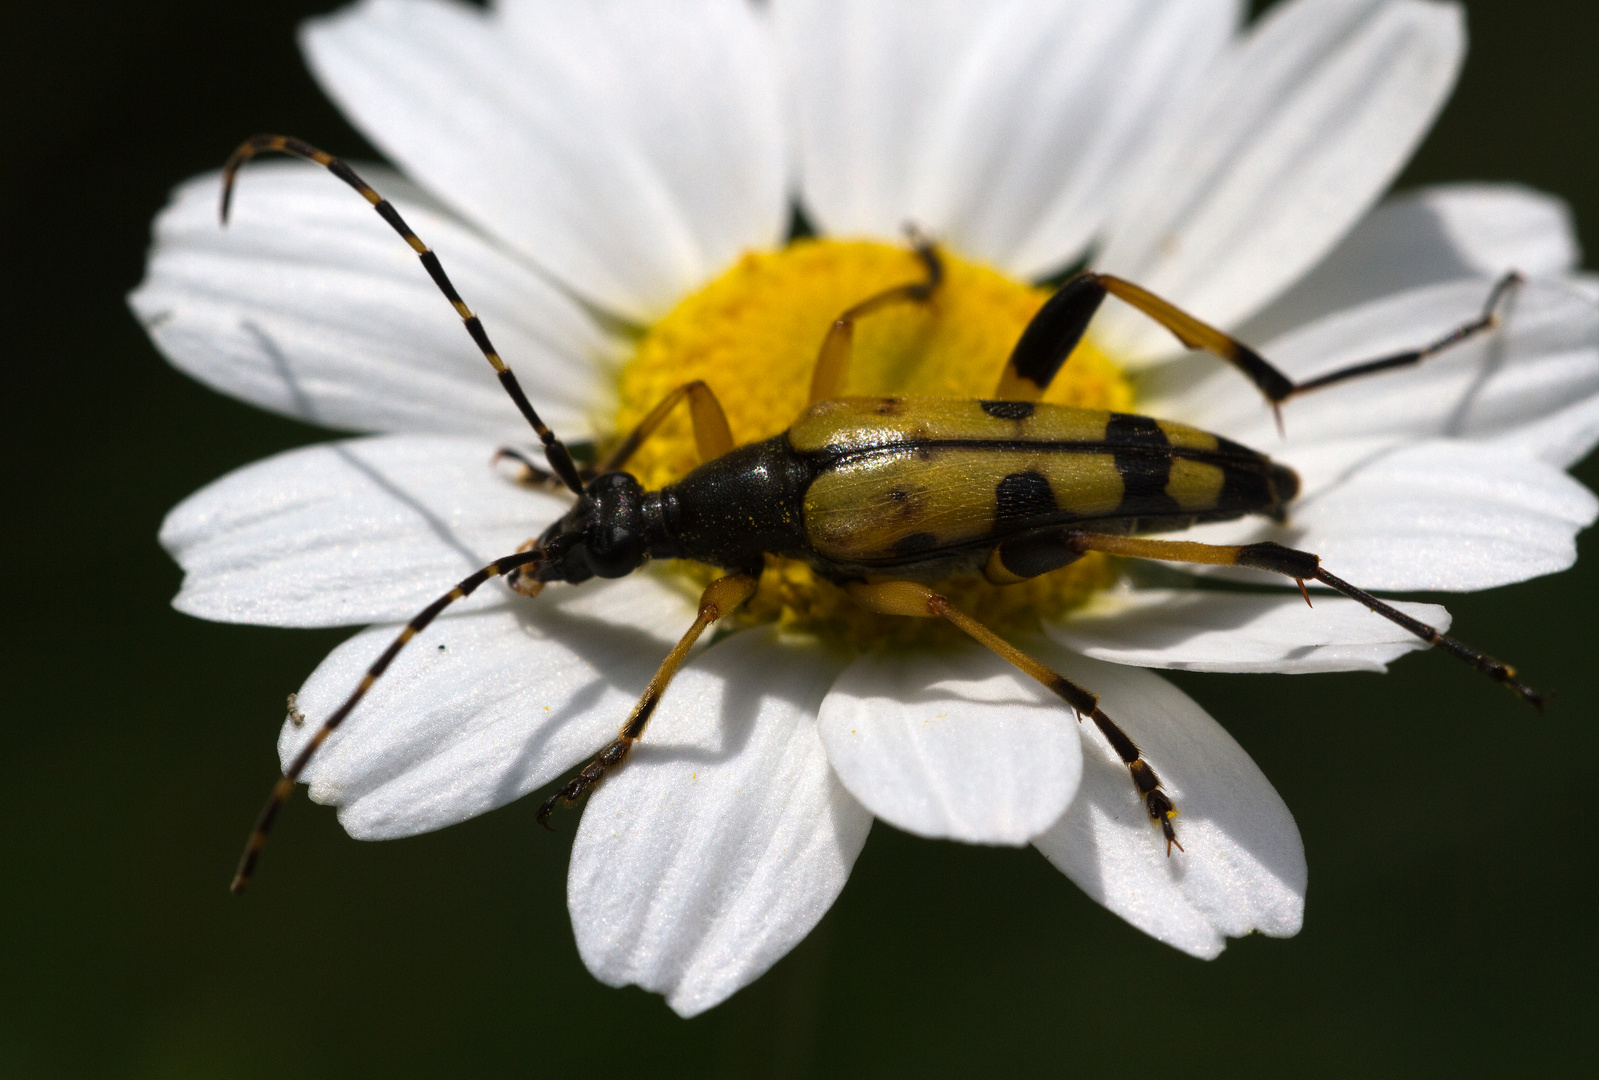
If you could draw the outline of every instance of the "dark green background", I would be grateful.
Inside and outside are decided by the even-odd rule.
[[[563,903],[569,838],[537,831],[527,802],[431,836],[380,845],[349,841],[328,811],[298,800],[277,834],[269,872],[244,900],[225,892],[240,841],[272,778],[283,698],[346,631],[298,632],[203,624],[168,609],[180,575],[154,542],[161,515],[195,487],[258,457],[326,436],[208,392],[164,365],[121,300],[140,277],[150,220],[175,182],[216,165],[245,133],[286,130],[357,158],[373,154],[316,91],[292,44],[295,21],[328,2],[9,3],[0,13],[6,474],[5,749],[0,804],[0,1075],[124,1077],[967,1075],[1268,1075],[1593,1074],[1599,772],[1593,618],[1599,547],[1587,536],[1577,571],[1489,594],[1447,599],[1462,634],[1562,692],[1544,719],[1437,655],[1408,658],[1392,676],[1178,677],[1252,753],[1298,816],[1312,871],[1305,931],[1293,940],[1244,939],[1207,964],[1153,942],[1089,901],[1034,853],[923,842],[877,825],[841,900],[812,937],[756,985],[702,1018],[683,1023],[654,996],[597,985],[579,963]],[[1592,2],[1469,3],[1474,44],[1459,91],[1402,182],[1513,178],[1561,194],[1575,206],[1588,251],[1599,251],[1598,22]]]

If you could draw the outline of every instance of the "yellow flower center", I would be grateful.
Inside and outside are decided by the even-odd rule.
[[[805,239],[777,251],[747,254],[727,272],[684,300],[645,334],[621,372],[615,432],[625,436],[671,389],[698,378],[707,383],[722,403],[737,445],[765,439],[785,431],[805,406],[816,355],[830,325],[847,308],[889,288],[926,279],[922,260],[908,249],[874,242]],[[940,250],[945,278],[929,303],[901,303],[863,318],[857,327],[845,394],[975,398],[991,396],[1012,347],[1049,293]],[[758,592],[734,618],[743,624],[777,622],[786,629],[857,642],[917,642],[961,636],[943,621],[878,616],[860,609],[838,588],[817,578],[804,563],[770,556]],[[997,587],[974,575],[935,584],[959,606],[1005,635],[1035,629],[1039,619],[1080,604],[1113,579],[1105,559],[1092,553],[1072,565],[1017,585]],[[1114,363],[1085,340],[1053,382],[1045,402],[1127,411],[1133,404],[1132,386]],[[663,424],[626,467],[651,490],[681,478],[699,464],[686,406]],[[702,588],[718,571],[695,564],[673,563],[667,570]]]

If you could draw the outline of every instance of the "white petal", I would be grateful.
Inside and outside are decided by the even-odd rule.
[[[517,549],[567,509],[566,500],[518,487],[489,467],[494,444],[476,440],[423,436],[396,436],[344,441],[290,451],[236,470],[188,497],[164,520],[159,539],[186,573],[174,606],[190,615],[222,621],[284,626],[356,625],[379,621],[404,621],[471,572]],[[457,613],[507,596],[502,584],[492,582],[451,611]]]
[[[1137,666],[1202,671],[1299,673],[1355,670],[1384,671],[1388,662],[1407,652],[1427,647],[1419,638],[1353,601],[1318,594],[1311,609],[1297,592],[1281,596],[1186,589],[1120,589],[1102,593],[1086,606],[1044,626],[1047,633],[1060,644],[1093,658]],[[1447,630],[1451,618],[1443,607],[1429,604],[1396,603],[1402,611],[1438,629]]]
[[[312,69],[327,92],[378,147],[449,204],[598,303],[645,322],[750,247],[776,244],[787,224],[785,149],[772,47],[751,6],[738,0],[681,0],[643,4],[523,3],[489,13],[441,0],[372,0],[307,24],[302,39]]]
[[[1200,90],[1192,110],[1178,115],[1139,170],[1142,182],[1132,189],[1110,228],[1096,268],[1126,276],[1215,324],[1234,325],[1279,293],[1330,250],[1376,200],[1424,134],[1453,84],[1464,49],[1464,24],[1458,7],[1421,0],[1296,0],[1274,8]],[[1119,354],[1171,351],[1170,338],[1127,309],[1117,308],[1100,320],[1095,332]]]
[[[1282,409],[1288,438],[1281,442],[1260,395],[1246,379],[1217,361],[1192,357],[1150,373],[1140,405],[1155,414],[1192,423],[1272,453],[1298,468],[1298,455],[1325,442],[1371,436],[1405,442],[1438,436],[1476,440],[1513,436],[1541,457],[1569,454],[1570,434],[1549,426],[1546,441],[1537,434],[1556,414],[1599,398],[1599,306],[1560,281],[1532,281],[1511,296],[1501,329],[1440,353],[1417,366],[1354,380],[1290,400]],[[1418,289],[1330,316],[1267,344],[1260,351],[1297,382],[1351,364],[1417,348],[1479,316],[1494,282],[1477,278]]]
[[[1245,341],[1260,342],[1340,310],[1422,286],[1467,278],[1496,278],[1513,269],[1533,277],[1567,275],[1580,258],[1570,208],[1558,197],[1513,184],[1450,184],[1424,188],[1386,200],[1356,226],[1333,251],[1283,295],[1237,330]]]
[[[1274,788],[1245,752],[1202,708],[1173,686],[1149,672],[1087,660],[1058,649],[1041,657],[1100,696],[1101,706],[1135,741],[1181,812],[1174,822],[1182,850],[1167,855],[1159,830],[1152,825],[1125,767],[1092,725],[1084,725],[1084,769],[1081,790],[1066,815],[1035,843],[1042,853],[1094,899],[1151,936],[1198,957],[1213,958],[1225,948],[1225,938],[1257,932],[1271,936],[1292,936],[1301,928],[1307,875],[1303,845],[1291,814]]]
[[[932,652],[864,657],[855,661],[833,687],[821,708],[820,729],[830,763],[847,789],[878,817],[917,835],[979,843],[1023,845],[1060,817],[1076,791],[1082,762],[1076,717],[1056,696],[976,644]]]
[[[1107,45],[1096,66],[1098,81],[1061,105],[1062,115],[1043,117],[1050,129],[1035,133],[1033,144],[1020,146],[1035,156],[1025,162],[1030,170],[1016,176],[1014,196],[995,189],[983,179],[975,192],[977,220],[968,229],[984,228],[982,251],[1020,277],[1039,277],[1059,270],[1080,257],[1092,231],[1101,227],[1137,165],[1138,153],[1151,131],[1193,93],[1194,87],[1231,40],[1242,20],[1242,5],[1232,0],[1177,0],[1140,7],[1089,3],[1077,7],[1124,17],[1116,29],[1131,36]],[[1015,110],[1008,126],[1015,127],[1019,118],[1035,119],[1036,102],[1027,98],[1004,102],[1001,107]],[[1077,145],[1065,146],[1061,134],[1074,132],[1067,119],[1096,124]],[[998,246],[1007,234],[991,235],[1004,226],[1025,238],[1013,252]],[[1021,198],[1028,193],[1051,195],[1051,202],[1034,213]],[[1067,64],[1053,56],[1042,73],[1061,77]],[[990,134],[1008,140],[998,116]],[[1080,32],[1067,21],[1069,40],[1081,41]]]
[[[1599,441],[1599,395],[1594,395],[1549,413],[1546,417],[1494,437],[1491,444],[1507,452],[1533,457],[1560,468],[1569,468],[1582,461]]]
[[[1295,503],[1287,526],[1248,521],[1198,527],[1182,537],[1213,544],[1272,540],[1317,553],[1328,571],[1366,590],[1473,591],[1569,569],[1576,559],[1575,534],[1594,521],[1599,505],[1590,491],[1556,467],[1485,444],[1458,440],[1436,440],[1394,448],[1362,440],[1319,446],[1317,456],[1305,454],[1307,485],[1314,493]],[[1227,571],[1223,576],[1243,578],[1248,571]]]
[[[1456,441],[1435,441],[1399,450],[1360,469],[1358,475],[1296,508],[1289,530],[1298,545],[1318,552],[1331,572],[1369,589],[1471,591],[1565,570],[1576,562],[1575,533],[1593,522],[1599,506],[1591,492],[1556,467],[1507,455],[1494,447],[1479,447]]]
[[[925,0],[915,5],[886,0],[847,3],[842,0],[775,0],[773,10],[798,124],[801,181],[804,203],[824,230],[832,234],[894,236],[905,221],[920,148],[932,134],[938,111],[925,103],[944,101],[951,75],[989,16],[982,5],[966,0]],[[934,230],[944,223],[917,223]]]
[[[1493,276],[1515,268],[1531,276],[1552,276],[1576,269],[1581,257],[1570,207],[1557,196],[1514,184],[1461,183],[1428,187],[1410,196],[1429,209],[1437,218],[1439,230],[1465,265],[1480,274]]]
[[[144,281],[128,300],[159,348],[176,367],[216,389],[271,410],[329,427],[376,431],[434,431],[526,440],[528,429],[456,315],[407,245],[353,192],[317,166],[268,161],[247,166],[240,174],[228,226],[217,221],[218,174],[203,175],[180,186],[155,223],[155,240]],[[590,435],[593,408],[603,408],[608,386],[597,362],[616,350],[580,307],[387,169],[361,166],[365,177],[392,201],[420,237],[433,246],[460,293],[471,304],[545,420],[568,439]]]
[[[811,930],[840,893],[870,828],[871,817],[840,785],[829,769],[813,719],[839,667],[839,661],[811,647],[778,642],[770,631],[749,631],[717,644],[686,669],[668,691],[631,759],[590,797],[573,847],[567,899],[581,956],[593,974],[608,985],[634,984],[663,995],[678,1014],[688,1017],[711,1007],[760,976]]]
[[[438,829],[504,805],[552,781],[612,738],[673,641],[693,620],[693,604],[648,574],[621,580],[550,589],[534,600],[519,598],[486,611],[438,621],[403,650],[342,727],[324,744],[305,774],[313,801],[338,806],[340,823],[357,839],[389,839]],[[297,704],[308,722],[285,724],[278,744],[285,766],[357,683],[400,628],[391,624],[366,629],[331,653],[299,691]]]
[[[946,4],[930,11],[926,4],[795,1],[776,3],[777,24],[788,53],[801,130],[803,183],[807,205],[829,232],[893,235],[911,220],[963,252],[1029,275],[1057,268],[1078,256],[1100,223],[1140,137],[1183,96],[1230,38],[1240,15],[1235,0],[1155,0],[1109,5],[1084,0]]]

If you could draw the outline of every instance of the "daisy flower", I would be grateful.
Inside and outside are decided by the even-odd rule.
[[[1304,484],[1287,522],[1248,518],[1183,535],[1223,543],[1272,539],[1318,553],[1332,572],[1373,590],[1484,589],[1568,568],[1595,498],[1563,472],[1599,441],[1599,317],[1561,203],[1513,185],[1445,185],[1376,204],[1449,94],[1465,47],[1460,8],[1427,0],[1289,0],[1246,29],[1238,0],[593,0],[502,0],[486,11],[445,0],[369,0],[305,26],[303,48],[322,86],[400,171],[362,169],[436,252],[555,432],[605,449],[674,386],[701,377],[721,399],[739,444],[781,433],[798,414],[827,325],[853,302],[920,275],[901,233],[907,221],[939,240],[947,278],[930,304],[900,306],[861,322],[847,393],[989,397],[1009,349],[1056,279],[1083,263],[1130,279],[1252,343],[1296,380],[1426,342],[1476,316],[1498,275],[1523,272],[1501,328],[1415,366],[1292,400],[1281,439],[1254,386],[1213,358],[1179,355],[1168,334],[1131,310],[1108,304],[1044,400],[1150,414],[1225,434],[1294,467]],[[1102,734],[991,654],[918,621],[866,615],[800,566],[774,561],[728,631],[690,656],[630,758],[591,795],[577,826],[567,897],[582,960],[602,982],[645,986],[691,1016],[749,984],[806,935],[838,896],[876,817],[923,836],[1036,848],[1089,895],[1143,931],[1201,958],[1242,934],[1294,935],[1302,923],[1307,864],[1292,814],[1250,758],[1198,704],[1147,668],[1261,672],[1374,671],[1422,642],[1347,599],[1299,594],[1248,572],[1142,571],[1096,556],[1021,586],[951,585],[958,603],[1091,691],[1137,742],[1179,807],[1182,851],[1168,851]],[[228,228],[216,224],[217,175],[190,180],[157,219],[147,275],[130,302],[165,356],[196,379],[259,406],[336,429],[373,433],[288,452],[223,476],[171,512],[160,538],[186,572],[176,607],[201,618],[282,626],[365,626],[307,680],[278,746],[287,763],[409,617],[462,576],[538,534],[570,505],[489,467],[498,446],[527,443],[528,431],[406,246],[323,169],[277,161],[244,171]],[[445,827],[550,785],[606,744],[693,613],[703,569],[672,563],[527,599],[493,584],[449,610],[401,656],[314,760],[304,778],[355,838],[393,838]],[[629,467],[650,488],[681,476],[697,461],[686,418],[673,419]],[[1446,628],[1442,607],[1405,602],[1402,610]]]

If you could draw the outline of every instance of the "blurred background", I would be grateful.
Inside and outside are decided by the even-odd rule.
[[[180,575],[154,541],[162,515],[183,496],[232,468],[327,435],[214,394],[165,366],[122,302],[141,275],[150,221],[176,182],[217,166],[244,134],[288,131],[357,160],[377,156],[316,90],[294,47],[294,25],[330,0],[8,3],[0,8],[0,111],[6,279],[3,292],[6,521],[5,744],[0,815],[0,1077],[731,1076],[1061,1075],[1592,1075],[1599,793],[1599,666],[1594,659],[1599,540],[1584,536],[1576,571],[1487,594],[1445,598],[1463,635],[1561,692],[1543,719],[1439,655],[1408,657],[1390,676],[1175,676],[1252,754],[1298,817],[1312,872],[1305,929],[1295,940],[1237,940],[1217,962],[1197,962],[1149,939],[1090,902],[1036,853],[923,842],[877,824],[843,896],[816,933],[758,983],[710,1013],[684,1023],[651,994],[597,985],[578,960],[563,900],[569,837],[537,830],[529,800],[441,833],[389,844],[358,844],[301,795],[277,831],[269,874],[242,900],[225,891],[242,838],[272,780],[284,697],[348,631],[285,631],[201,623],[169,609]],[[1599,7],[1583,0],[1467,0],[1473,44],[1459,90],[1398,186],[1456,179],[1516,180],[1560,195],[1573,205],[1586,251],[1599,252]],[[1576,473],[1599,487],[1599,460]]]

